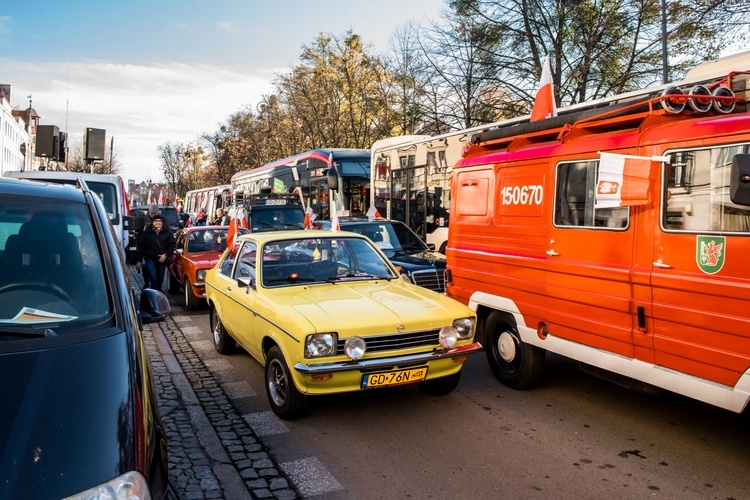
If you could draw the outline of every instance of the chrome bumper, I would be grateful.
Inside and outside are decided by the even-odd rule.
[[[308,365],[303,363],[298,363],[294,366],[295,370],[303,374],[311,374],[366,370],[389,369],[399,365],[428,363],[435,360],[470,354],[483,350],[481,343],[476,342],[471,344],[448,350],[437,350],[432,352],[382,358],[334,363]]]

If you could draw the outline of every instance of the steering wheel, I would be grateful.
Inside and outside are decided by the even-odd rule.
[[[69,294],[57,285],[51,283],[36,281],[31,282],[13,283],[0,287],[0,294],[18,290],[36,290],[49,293],[67,302],[72,304],[73,301]]]

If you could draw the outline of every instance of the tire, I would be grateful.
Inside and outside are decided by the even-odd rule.
[[[444,255],[445,255],[447,247],[447,241],[445,242],[443,242],[440,247],[439,252],[440,253]]]
[[[168,276],[168,292],[171,294],[175,294],[179,293],[180,289],[180,285],[176,278],[173,276],[171,272],[169,272]]]
[[[184,286],[184,306],[185,310],[190,311],[196,310],[200,307],[201,299],[198,298],[193,294],[192,287],[186,278]]]
[[[266,359],[265,380],[267,397],[273,411],[280,418],[287,420],[293,420],[309,414],[311,407],[310,397],[299,392],[294,384],[291,373],[280,349],[275,345],[270,351]]]
[[[529,388],[537,384],[542,379],[545,363],[545,351],[537,347],[524,343],[515,328],[508,324],[500,314],[494,313],[488,319],[485,332],[485,351],[491,369],[498,380],[506,386],[519,390]]]
[[[420,390],[425,393],[434,396],[441,396],[446,395],[453,391],[457,386],[460,380],[461,375],[461,371],[456,372],[458,373],[436,379],[423,381],[417,384]]]
[[[231,354],[236,349],[236,341],[228,334],[220,320],[217,310],[213,309],[211,313],[211,328],[214,345],[217,352],[224,355]]]

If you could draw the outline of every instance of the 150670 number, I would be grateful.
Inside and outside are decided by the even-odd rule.
[[[541,205],[543,200],[543,189],[542,185],[529,185],[519,186],[504,186],[501,191],[502,205]]]

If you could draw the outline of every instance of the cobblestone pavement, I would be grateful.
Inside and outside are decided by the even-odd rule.
[[[243,498],[295,499],[301,496],[259,440],[255,432],[237,411],[226,393],[194,350],[183,330],[181,323],[192,320],[188,317],[175,314],[168,316],[165,322],[145,326],[144,337],[149,356],[161,416],[167,433],[170,481],[179,497],[184,499]],[[138,287],[143,285],[142,277],[131,270],[131,281]]]

